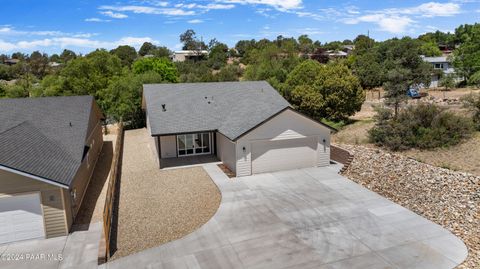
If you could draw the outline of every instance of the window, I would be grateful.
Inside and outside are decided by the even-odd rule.
[[[178,156],[198,155],[205,154],[211,154],[211,133],[194,133],[196,134],[191,134],[177,135],[177,146]]]
[[[443,69],[443,63],[435,63],[434,65],[434,69]]]

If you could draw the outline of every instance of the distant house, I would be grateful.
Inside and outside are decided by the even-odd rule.
[[[56,62],[49,62],[48,65],[49,66],[53,68],[61,66],[63,64]]]
[[[453,74],[455,73],[455,71],[450,61],[449,61],[447,56],[441,56],[437,57],[423,57],[423,60],[431,64],[435,70],[441,71],[442,75]],[[436,73],[432,75],[431,85],[430,83],[429,89],[430,88],[435,88],[439,87],[439,82],[442,76],[437,73]]]
[[[346,53],[348,54],[346,55],[350,55],[353,51],[355,49],[355,45],[343,45],[342,47],[342,51]]]
[[[340,50],[341,51],[330,50],[328,51],[326,51],[326,55],[331,59],[346,58],[349,54],[347,52]]]
[[[174,51],[174,52],[171,57],[173,62],[182,62],[188,60],[194,60],[199,59],[207,55],[208,55],[208,51],[204,50],[182,50],[180,51]]]
[[[102,129],[102,114],[92,96],[71,96],[69,97],[21,98],[15,99],[0,99],[0,244],[35,238],[48,238],[67,235],[79,210],[97,160],[103,146]]]
[[[10,65],[8,66],[14,65],[20,62],[20,60],[19,59],[15,59],[11,58],[13,59],[8,59],[4,60],[4,64],[6,65]]]

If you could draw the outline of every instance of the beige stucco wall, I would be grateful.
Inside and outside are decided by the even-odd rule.
[[[216,140],[217,158],[225,164],[231,171],[235,173],[236,169],[236,162],[235,143],[230,140],[226,137],[220,133],[216,132]]]
[[[62,191],[60,187],[49,184],[14,173],[2,170],[0,170],[0,197],[32,192],[40,192],[41,196],[42,209],[43,211],[46,237],[49,238],[59,236],[67,235],[68,233],[65,209],[61,193]]]
[[[317,153],[317,162],[318,166],[325,166],[329,165],[330,157],[330,129],[294,111],[288,109],[273,118],[263,124],[245,135],[236,141],[236,172],[237,176],[246,176],[251,175],[251,146],[252,142],[260,140],[275,140],[290,139],[310,137],[316,137],[318,142]],[[245,146],[245,151],[242,150]]]

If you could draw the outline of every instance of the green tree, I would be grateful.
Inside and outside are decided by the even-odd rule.
[[[120,74],[121,74],[122,68],[120,59],[116,56],[104,50],[97,50],[88,54],[84,57],[80,57],[69,61],[64,68],[60,71],[58,75],[48,77],[47,82],[41,84],[43,87],[44,95],[92,95],[96,97],[97,91],[98,91],[107,87],[111,78]]]
[[[134,62],[132,69],[135,74],[141,74],[146,73],[152,71],[160,75],[163,81],[174,82],[178,82],[178,71],[176,67],[170,60],[163,58],[143,58]]]
[[[438,47],[439,46],[435,43],[429,42],[422,42],[420,49],[420,54],[428,57],[441,56],[442,54],[442,53]]]
[[[309,38],[308,35],[300,35],[298,38],[298,44],[300,52],[308,54],[309,53],[313,53],[315,47],[313,43],[312,39]]]
[[[475,86],[480,87],[480,71],[478,71],[471,76],[470,77],[468,82],[470,85],[474,85]],[[0,72],[1,74],[1,70]]]
[[[393,39],[383,42],[379,49],[380,57],[384,59],[383,67],[386,71],[385,81],[383,85],[385,92],[386,104],[394,107],[394,116],[396,117],[401,104],[407,99],[407,90],[411,87],[419,87],[422,85],[429,85],[431,80],[433,69],[431,65],[423,61],[419,54],[420,48],[419,43],[415,40],[408,37],[400,39]]]
[[[356,75],[359,79],[361,84],[364,89],[371,89],[382,86],[385,76],[383,67],[381,62],[379,61],[377,53],[373,50],[354,56],[353,69]]]
[[[470,79],[470,77],[480,70],[480,24],[476,24],[472,25],[462,25],[455,30],[457,38],[463,42],[454,52],[454,57],[453,64],[455,68],[457,73],[461,76],[468,82]]]
[[[221,82],[224,81],[238,81],[241,76],[242,76],[243,72],[239,65],[231,64],[221,67],[220,71],[216,75],[217,80]]]
[[[228,47],[226,44],[218,42],[216,39],[210,40],[209,47],[208,64],[215,70],[217,70],[226,65],[226,64],[228,57]]]
[[[360,110],[361,106],[365,99],[365,95],[358,79],[352,73],[346,65],[340,62],[333,62],[326,65],[322,65],[316,61],[308,60],[299,65],[289,74],[286,85],[291,90],[289,101],[299,110],[317,119],[324,118],[331,120],[343,120]]]
[[[48,64],[49,59],[47,54],[43,54],[38,51],[33,51],[29,58],[27,62],[29,67],[29,71],[34,75],[39,78],[41,78],[46,75]]]
[[[207,49],[207,48],[206,44],[202,41],[197,39],[195,31],[191,29],[187,29],[184,33],[180,35],[180,42],[183,43],[183,50],[203,50]]]
[[[444,88],[445,91],[448,91],[454,88],[456,84],[456,80],[455,82],[456,77],[455,74],[445,74],[447,75],[443,75],[439,82],[439,86]]]
[[[131,128],[137,128],[145,126],[145,119],[141,108],[143,84],[148,83],[156,83],[167,82],[163,79],[162,75],[152,71],[136,75],[129,72],[124,73],[123,75],[112,78],[111,82],[107,88],[103,89],[98,92],[99,104],[104,112],[112,119],[117,121],[122,120]]]
[[[111,54],[115,55],[120,59],[123,66],[127,66],[130,67],[137,57],[137,53],[134,47],[133,47],[126,45],[122,45],[110,51]]]
[[[138,53],[140,56],[151,55],[152,55],[154,51],[156,48],[157,47],[150,42],[144,42],[140,48]]]
[[[473,120],[475,124],[478,131],[480,131],[480,95],[479,93],[475,94],[472,93],[463,97],[462,96],[462,101],[465,107],[470,110],[473,114]]]
[[[60,56],[60,60],[62,63],[66,63],[78,57],[77,56],[73,51],[66,49],[64,49]]]
[[[375,40],[365,35],[358,35],[354,40],[353,42],[355,46],[355,50],[354,50],[356,55],[361,55],[365,53],[374,47],[375,43]]]

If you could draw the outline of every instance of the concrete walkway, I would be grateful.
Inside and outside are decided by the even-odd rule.
[[[73,232],[67,236],[58,237],[49,239],[31,240],[4,245],[0,245],[0,268],[5,269],[51,269],[96,268],[98,264],[97,260],[98,254],[98,247],[102,230],[102,224],[99,222],[90,225],[88,230]],[[5,260],[13,257],[17,260]]]
[[[441,227],[337,174],[339,167],[314,168],[258,175],[232,180],[227,178],[216,165],[207,163],[204,167],[222,192],[222,203],[214,217],[198,230],[181,239],[122,258],[100,266],[107,269],[122,268],[260,268],[413,268],[430,269],[454,268],[466,258],[467,250],[462,241]]]

